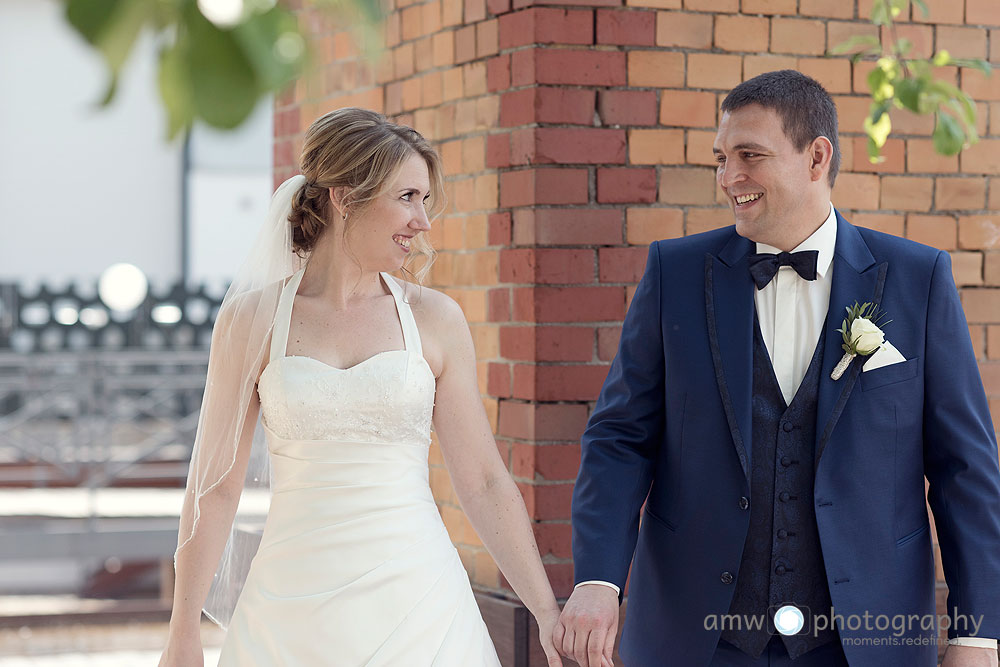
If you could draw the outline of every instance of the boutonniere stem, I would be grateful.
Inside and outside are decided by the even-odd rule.
[[[842,348],[846,351],[831,373],[831,378],[836,381],[846,372],[854,358],[858,356],[867,356],[875,352],[885,341],[885,336],[879,325],[885,314],[879,310],[876,304],[866,302],[860,305],[856,301],[853,306],[846,308],[847,316],[843,321],[842,328],[837,330],[842,335],[844,341]],[[882,325],[888,324],[892,320],[886,320]]]

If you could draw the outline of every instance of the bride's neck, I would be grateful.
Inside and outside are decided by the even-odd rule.
[[[310,255],[298,292],[307,296],[320,298],[339,309],[347,307],[353,303],[385,294],[378,272],[364,269],[358,264],[358,260],[350,255],[341,247],[336,247],[329,243],[322,244],[318,243]]]

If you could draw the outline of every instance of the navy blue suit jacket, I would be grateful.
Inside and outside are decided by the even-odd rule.
[[[896,630],[865,630],[864,615],[935,614],[935,571],[925,494],[926,476],[949,591],[948,610],[982,619],[979,636],[1000,638],[1000,475],[996,437],[947,252],[850,224],[839,214],[823,369],[818,394],[815,495],[816,516],[830,591],[836,614],[859,616],[860,629],[841,628],[841,637],[891,637]],[[706,616],[727,614],[735,587],[722,573],[738,574],[751,512],[741,509],[741,497],[749,497],[754,285],[746,265],[755,245],[729,228],[654,243],[623,326],[620,345],[582,440],[582,459],[572,503],[575,582],[600,578],[624,588],[631,564],[631,586],[620,652],[628,667],[708,664],[722,630],[706,630]],[[885,328],[886,336],[908,361],[861,373],[863,356],[836,382],[829,373],[842,355],[840,328],[847,305],[878,302],[892,320]],[[934,665],[935,645],[844,646],[852,666]],[[904,632],[913,642],[935,634],[917,624]]]

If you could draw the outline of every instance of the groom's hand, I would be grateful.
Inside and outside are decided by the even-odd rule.
[[[998,652],[992,649],[966,646],[950,645],[947,649],[941,667],[998,667]]]
[[[553,631],[554,644],[564,656],[574,660],[583,667],[607,667],[612,664],[613,648],[618,626],[619,612],[618,596],[612,588],[598,584],[584,584],[575,589],[568,600]]]

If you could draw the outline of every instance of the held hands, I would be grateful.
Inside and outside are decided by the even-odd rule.
[[[614,643],[618,628],[619,612],[618,595],[609,587],[597,584],[584,584],[574,590],[565,606],[553,632],[553,642],[563,655],[574,660],[582,667],[613,667],[612,659]]]
[[[540,614],[535,618],[539,628],[539,639],[546,657],[546,661],[547,667],[564,667],[559,653],[553,641],[553,631],[559,620],[560,611],[557,605],[550,610],[544,614]]]
[[[998,652],[988,648],[983,648],[967,646],[951,645],[947,648],[941,667],[997,667],[998,663]]]

